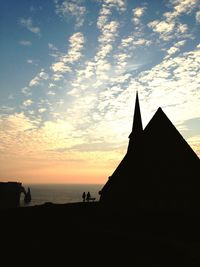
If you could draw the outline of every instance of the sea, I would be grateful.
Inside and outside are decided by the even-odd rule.
[[[21,194],[20,205],[21,207],[28,206],[40,205],[49,202],[59,204],[78,202],[82,202],[82,195],[84,191],[87,195],[87,192],[90,192],[91,197],[96,199],[94,201],[98,201],[100,196],[98,192],[102,189],[103,185],[101,184],[23,184],[24,187],[27,192],[29,186],[31,193],[31,201],[29,204],[25,204],[24,201],[24,194]]]

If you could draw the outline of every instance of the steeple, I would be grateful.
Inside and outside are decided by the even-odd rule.
[[[134,138],[132,137],[137,137],[139,135],[143,132],[142,121],[141,117],[139,101],[138,92],[136,94],[135,106],[134,115],[132,131],[130,135],[129,136],[130,139]]]

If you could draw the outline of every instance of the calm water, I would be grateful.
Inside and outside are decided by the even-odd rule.
[[[103,185],[85,184],[73,184],[75,185],[69,184],[23,184],[24,187],[27,192],[27,187],[30,187],[32,199],[31,203],[27,205],[38,205],[46,203],[44,202],[61,203],[67,203],[78,202],[82,201],[82,194],[85,190],[86,194],[89,190],[91,197],[95,197],[97,201],[99,200],[99,196],[98,192],[102,189]],[[23,201],[24,196],[25,195],[21,194],[21,206],[25,206],[24,202]]]

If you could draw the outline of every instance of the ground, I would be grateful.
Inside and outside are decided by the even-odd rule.
[[[43,262],[45,266],[54,263],[53,266],[165,266],[200,266],[200,233],[199,228],[200,216],[194,215],[194,213],[158,212],[134,210],[128,214],[121,215],[117,212],[113,213],[104,211],[98,202],[93,202],[89,203],[57,204],[48,203],[38,206],[6,210],[1,212],[2,232],[1,236],[2,254],[7,257],[7,261],[12,260],[15,253],[19,256],[14,260],[21,262],[21,257],[36,265]]]

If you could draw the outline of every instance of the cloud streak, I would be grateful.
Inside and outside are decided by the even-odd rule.
[[[21,26],[22,26],[31,32],[37,35],[40,35],[41,32],[39,27],[34,25],[32,18],[28,17],[30,18],[20,18],[20,20],[19,21]]]
[[[26,40],[23,40],[19,41],[19,44],[25,46],[31,46],[32,44],[30,41]]]

